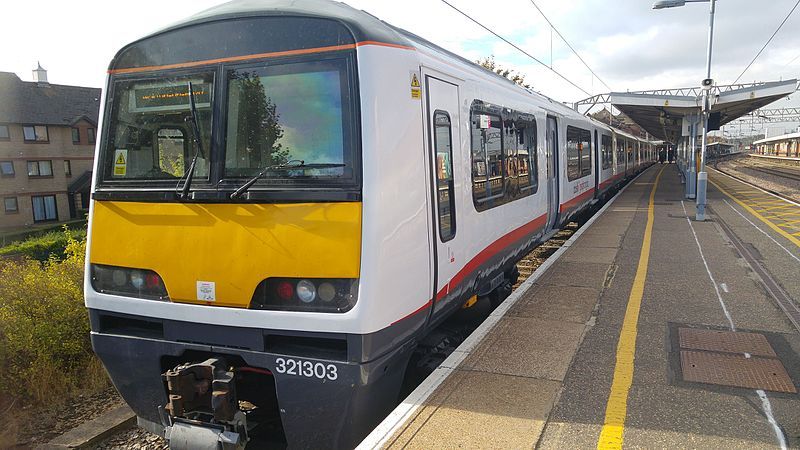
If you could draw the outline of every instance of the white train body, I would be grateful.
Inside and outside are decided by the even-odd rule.
[[[515,278],[515,262],[574,217],[583,214],[654,160],[651,144],[586,117],[564,105],[519,86],[415,36],[341,4],[306,0],[269,2],[239,1],[219,6],[122,49],[110,68],[94,184],[87,261],[86,302],[92,320],[93,344],[122,394],[149,430],[161,432],[173,425],[162,407],[169,401],[160,375],[174,366],[220,356],[239,372],[261,373],[270,384],[289,446],[342,447],[356,444],[394,403],[408,358],[417,342],[438,323],[476,297],[495,296]],[[125,149],[109,135],[117,128],[114,90],[141,77],[158,77],[160,72],[208,67],[222,74],[233,61],[276,66],[284,57],[308,61],[315,57],[349,60],[355,139],[357,186],[350,192],[314,198],[319,188],[284,201],[281,193],[256,183],[245,198],[229,199],[237,182],[211,179],[182,199],[173,184],[129,185],[104,174],[120,167],[119,155],[133,156],[148,140],[140,138]],[[357,302],[333,311],[254,306],[260,287],[236,283],[244,298],[213,298],[228,289],[223,275],[216,277],[213,268],[200,272],[210,251],[194,252],[205,240],[224,243],[228,232],[230,244],[213,248],[218,259],[236,265],[236,272],[262,270],[258,264],[245,264],[229,253],[265,225],[214,221],[232,209],[233,218],[277,204],[304,205],[317,202],[325,208],[348,202],[360,214],[349,238],[356,242]],[[204,59],[201,50],[166,48],[171,36],[208,26],[241,28],[236,21],[279,20],[326,20],[341,28],[339,41],[316,47],[219,55],[227,35],[214,36],[219,46]],[[101,288],[98,271],[105,267],[153,269],[166,285],[162,301]],[[122,253],[102,247],[123,224],[131,234],[164,234],[163,244],[178,262],[146,259],[155,250],[130,240]],[[317,276],[296,272],[253,274],[268,290],[270,277],[342,278],[335,270],[339,242],[329,242],[332,246],[306,258],[325,258]],[[204,217],[207,232],[192,243],[180,243],[180,230],[199,226],[186,211]],[[323,230],[327,216],[321,213],[294,228],[309,227],[309,239]],[[181,298],[173,286],[197,282],[197,298]],[[167,214],[147,220],[148,208],[166,208]],[[224,141],[211,139],[210,156],[222,151]],[[296,240],[279,242],[282,249],[304,244]],[[292,252],[274,249],[276,259]]]

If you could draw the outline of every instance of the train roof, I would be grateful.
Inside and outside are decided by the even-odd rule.
[[[592,121],[596,126],[600,126],[633,139],[642,140],[589,117],[583,115],[566,105],[543,94],[520,86],[512,81],[465,58],[441,47],[413,33],[385,22],[365,11],[356,9],[344,3],[327,0],[234,0],[202,11],[150,34],[125,47],[127,48],[140,41],[174,30],[194,25],[235,18],[273,16],[300,17],[309,17],[335,20],[345,25],[353,34],[357,42],[374,41],[414,48],[420,52],[439,54],[451,59],[478,75],[487,76],[538,101],[546,104],[548,109],[568,117]]]
[[[204,10],[155,32],[149,34],[136,42],[187,26],[234,18],[268,16],[297,16],[332,19],[343,23],[353,34],[357,42],[373,41],[410,47],[419,50],[442,54],[499,81],[550,104],[553,109],[564,115],[581,115],[567,106],[543,94],[527,89],[500,75],[437,45],[413,33],[385,22],[365,11],[356,9],[344,3],[327,0],[234,0],[229,2]]]

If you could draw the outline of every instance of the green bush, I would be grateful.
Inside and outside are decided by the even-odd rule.
[[[86,239],[77,240],[71,232],[65,230],[62,234],[65,241],[63,259],[51,257],[43,262],[27,258],[0,261],[0,361],[0,389],[4,394],[41,404],[49,401],[63,399],[86,382],[85,375],[96,363],[92,353],[89,337],[90,329],[83,299],[83,269]]]
[[[67,246],[71,239],[85,239],[86,234],[86,230],[79,230],[71,231],[65,227],[60,231],[52,231],[40,236],[32,237],[23,241],[15,242],[7,246],[0,248],[0,256],[26,256],[44,262],[54,256],[58,259],[63,259],[67,256],[66,251]]]

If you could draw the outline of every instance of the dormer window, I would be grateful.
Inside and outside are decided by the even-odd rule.
[[[90,144],[94,144],[95,142],[95,129],[93,128],[89,128],[87,129],[88,143]]]
[[[73,127],[72,129],[71,127],[72,139],[72,143],[75,144],[80,144],[80,132],[79,128],[75,127]]]
[[[9,129],[8,125],[4,124],[0,124],[0,140],[9,140],[10,138]]]

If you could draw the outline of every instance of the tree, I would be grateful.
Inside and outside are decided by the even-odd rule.
[[[495,60],[494,54],[478,60],[475,62],[484,68],[504,77],[525,88],[530,89],[532,85],[525,83],[525,75],[520,72],[499,65]]]

